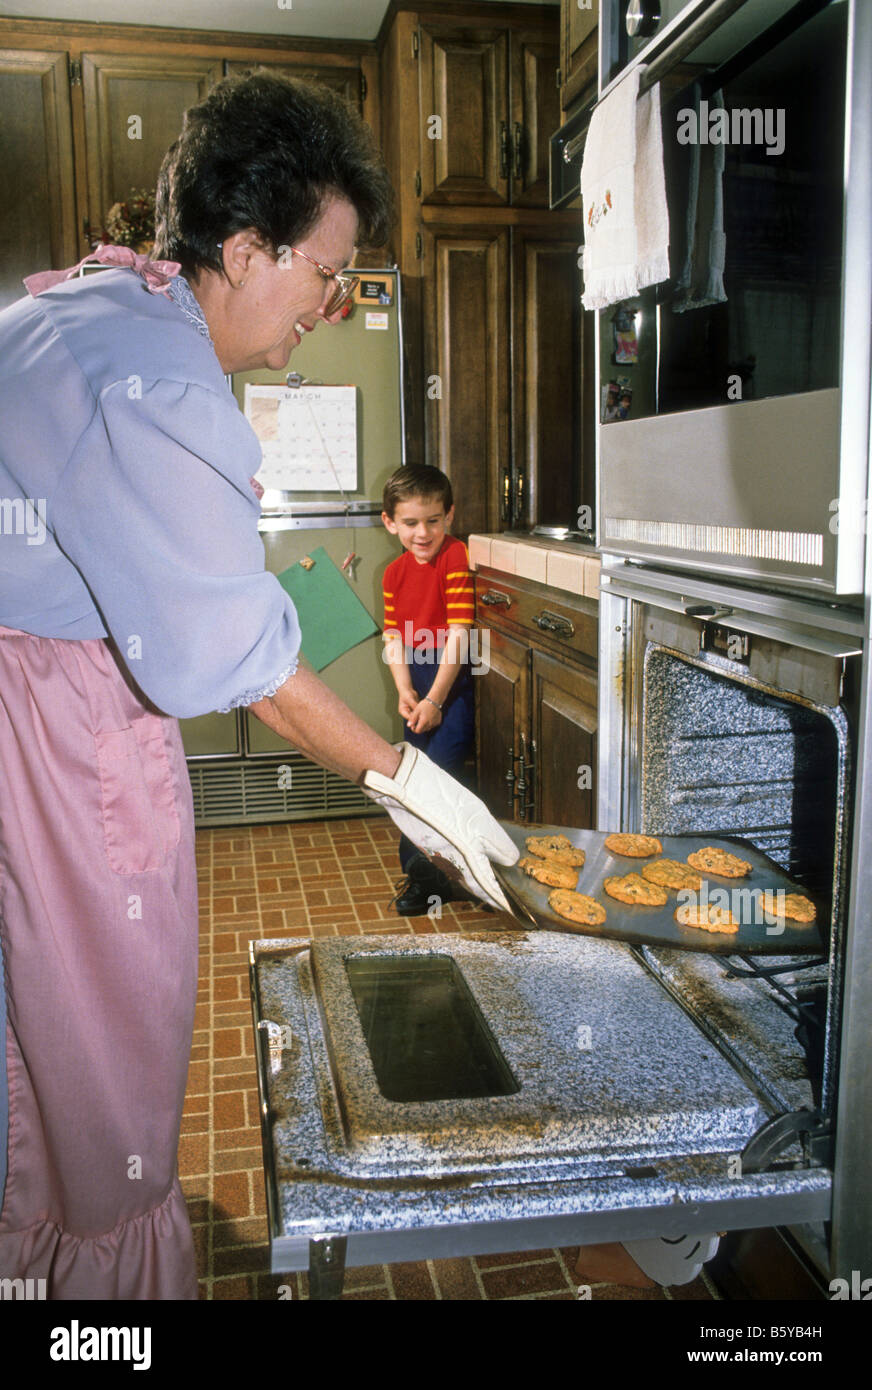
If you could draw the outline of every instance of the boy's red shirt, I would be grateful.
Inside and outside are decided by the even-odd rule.
[[[474,618],[474,600],[473,577],[469,570],[467,549],[459,540],[447,535],[435,558],[421,565],[408,550],[387,566],[383,578],[384,609],[385,615],[384,632],[399,632],[405,646],[433,648],[446,640],[448,626],[471,626]]]

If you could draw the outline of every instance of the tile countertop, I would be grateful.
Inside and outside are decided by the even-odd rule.
[[[521,539],[515,536],[471,534],[468,540],[469,563],[473,571],[484,566],[521,578],[526,578],[577,595],[595,600],[599,599],[599,581],[601,562],[599,554],[570,543],[538,538]]]

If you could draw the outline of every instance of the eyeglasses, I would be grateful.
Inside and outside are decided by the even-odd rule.
[[[325,281],[335,280],[336,286],[323,310],[324,317],[328,318],[332,316],[347,303],[360,281],[360,276],[347,274],[335,271],[331,267],[321,264],[305,253],[293,247],[288,247],[290,252],[299,256],[316,268]]]

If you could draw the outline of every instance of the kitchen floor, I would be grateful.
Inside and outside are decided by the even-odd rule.
[[[274,1300],[284,1285],[295,1299],[308,1297],[306,1274],[270,1275],[258,1099],[248,978],[248,942],[252,939],[383,933],[399,934],[493,930],[517,925],[509,916],[486,911],[473,903],[447,904],[435,923],[424,917],[401,919],[390,905],[399,876],[398,833],[387,816],[197,831],[197,853],[200,888],[200,978],[193,1047],[179,1153],[179,1169],[197,1243],[201,1299]],[[625,1300],[718,1299],[720,1295],[705,1271],[690,1285],[665,1289],[651,1283],[641,1288],[611,1281],[624,1277],[608,1251],[589,1249],[578,1272],[579,1247],[499,1255],[431,1260],[348,1270],[342,1298],[374,1300],[576,1300],[580,1282],[589,1286],[591,1299]]]

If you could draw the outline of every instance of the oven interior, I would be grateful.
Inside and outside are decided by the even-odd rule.
[[[730,1055],[784,1108],[797,1103],[788,1080],[805,1081],[824,1128],[832,1122],[840,1022],[845,887],[848,865],[852,771],[851,662],[643,606],[637,633],[632,698],[632,757],[638,772],[637,820],[643,833],[728,835],[746,840],[777,863],[816,904],[827,955],[811,959],[733,957],[717,962],[646,949],[644,960]],[[753,987],[740,1007],[739,982]],[[785,1018],[792,1024],[788,1040],[782,1032]]]

